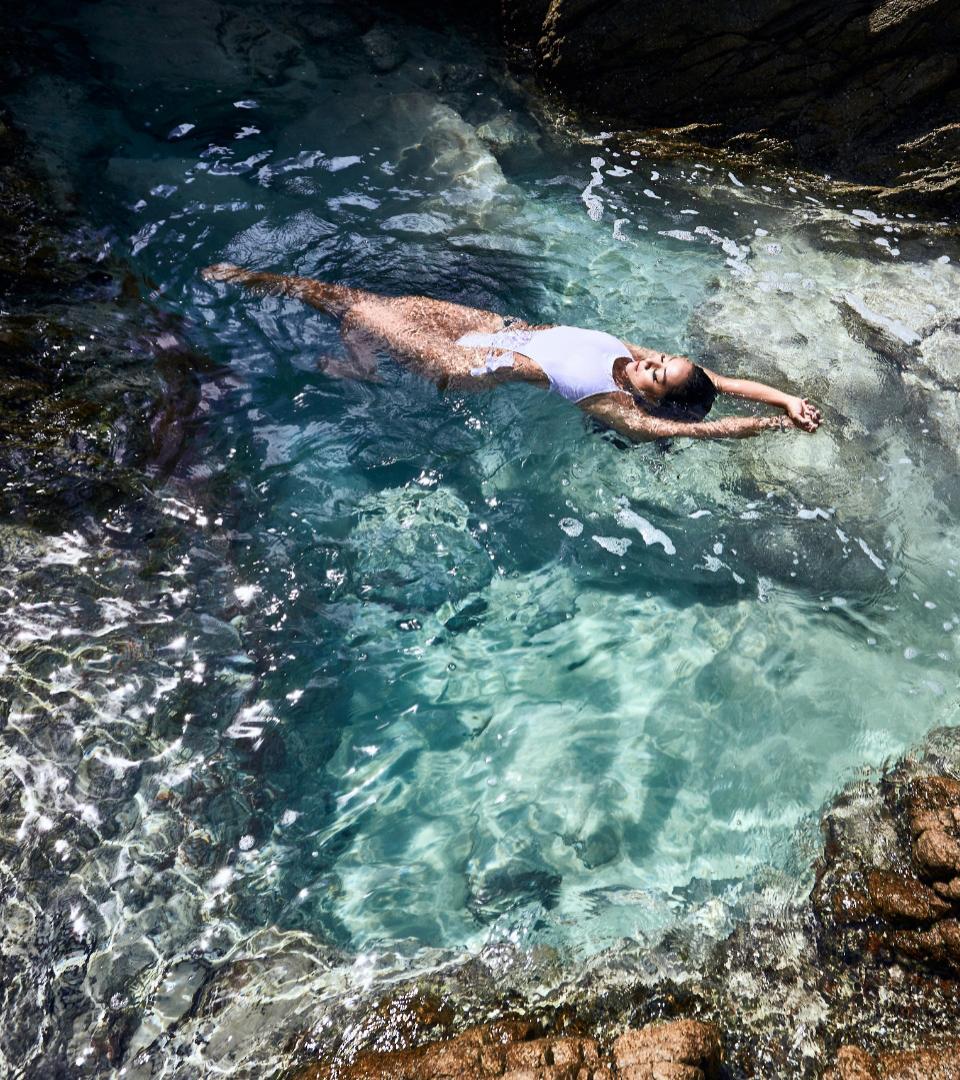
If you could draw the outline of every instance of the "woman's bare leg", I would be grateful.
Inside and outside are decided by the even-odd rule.
[[[499,313],[419,296],[384,297],[368,293],[346,313],[343,324],[346,331],[361,334],[376,348],[389,352],[443,389],[479,390],[490,389],[509,381],[524,381],[547,384],[546,376],[529,358],[513,352],[513,365],[476,375],[471,373],[486,368],[491,349],[456,345],[457,339],[468,333],[494,333],[505,328],[505,319]],[[519,329],[526,324],[513,323]]]
[[[383,382],[379,372],[379,364],[377,350],[363,333],[341,329],[341,337],[349,358],[345,360],[330,355],[319,357],[317,367],[325,374],[334,378],[341,378],[369,382]]]
[[[205,281],[222,281],[240,285],[260,296],[287,296],[302,301],[340,319],[352,305],[365,293],[361,290],[296,275],[284,275],[246,269],[226,262],[206,267],[201,273]]]
[[[209,267],[202,272],[205,279],[236,283],[261,295],[283,295],[306,302],[340,319],[347,351],[360,357],[366,377],[371,377],[369,358],[378,351],[387,351],[442,388],[489,389],[509,381],[526,381],[547,385],[547,379],[541,369],[526,357],[515,353],[513,365],[475,376],[470,372],[485,368],[490,349],[457,346],[457,339],[470,332],[494,333],[505,328],[504,317],[494,312],[419,296],[391,297],[299,276],[248,270],[225,263]],[[517,329],[527,325],[515,322]]]

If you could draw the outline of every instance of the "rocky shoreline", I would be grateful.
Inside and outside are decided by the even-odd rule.
[[[788,167],[805,165],[871,188],[888,205],[955,207],[960,186],[960,67],[956,58],[960,35],[960,11],[922,0],[896,2],[768,0],[750,6],[656,2],[587,3],[580,0],[504,0],[501,29],[517,63],[530,68],[544,85],[558,91],[565,101],[620,128],[653,129],[657,141],[692,143]]]
[[[808,901],[777,916],[748,920],[706,954],[693,972],[680,939],[664,946],[674,953],[674,978],[664,978],[650,956],[648,969],[613,977],[593,971],[542,996],[501,998],[499,1020],[467,1024],[454,985],[470,975],[425,978],[404,986],[363,1015],[355,1016],[336,1048],[285,1074],[292,1080],[446,1080],[452,1078],[530,1080],[702,1080],[713,1077],[828,1077],[832,1080],[948,1080],[960,1076],[960,949],[958,885],[960,874],[960,733],[951,728],[932,733],[922,751],[904,759],[877,781],[851,784],[826,810],[822,823],[825,845],[817,864],[817,882]],[[304,1042],[298,1056],[311,1057]]]

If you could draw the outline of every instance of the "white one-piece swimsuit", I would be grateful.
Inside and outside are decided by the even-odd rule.
[[[479,376],[514,363],[512,352],[519,352],[533,360],[547,375],[552,389],[568,400],[577,402],[597,394],[623,391],[613,378],[612,370],[614,362],[620,358],[631,358],[631,353],[625,344],[612,335],[601,331],[561,325],[541,330],[504,329],[495,333],[468,333],[457,340],[458,345],[491,349],[484,366],[470,370],[472,375]],[[495,356],[492,350],[506,350],[505,355]]]

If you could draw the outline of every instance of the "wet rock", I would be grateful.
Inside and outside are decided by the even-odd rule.
[[[948,202],[960,183],[955,107],[960,90],[960,68],[955,57],[960,38],[960,12],[916,0],[882,4],[766,0],[748,11],[738,6],[631,1],[616,5],[585,5],[574,0],[505,0],[504,29],[519,58],[532,63],[543,80],[583,107],[637,126],[699,126],[696,137],[710,145],[749,135],[754,142],[789,143],[797,157],[861,180],[909,190],[915,198]]]
[[[609,1056],[594,1038],[578,1036],[536,1036],[536,1026],[530,1022],[508,1021],[472,1028],[454,1039],[390,1053],[361,1052],[351,1063],[311,1066],[294,1075],[293,1080],[438,1080],[613,1080],[709,1080],[717,1075],[720,1054],[718,1034],[714,1026],[684,1019],[627,1031],[617,1039]]]
[[[833,1068],[824,1073],[824,1080],[957,1080],[960,1076],[960,1043],[938,1048],[924,1048],[907,1051],[885,1052],[873,1055],[858,1047],[845,1045],[839,1050]]]
[[[135,501],[142,487],[133,469],[153,462],[170,468],[179,458],[199,402],[195,372],[204,362],[186,349],[165,350],[156,343],[164,336],[148,325],[163,319],[136,295],[124,295],[120,286],[125,270],[104,254],[102,240],[89,230],[76,230],[74,221],[57,206],[24,139],[8,129],[0,169],[0,287],[15,310],[0,329],[0,436],[5,448],[0,464],[0,505],[8,515],[55,529],[68,515],[81,516],[121,500]]]
[[[868,854],[838,837],[839,843],[827,847],[829,854],[814,893],[814,906],[836,926],[850,928],[840,934],[838,944],[847,949],[891,951],[908,962],[952,973],[960,971],[960,839],[957,821],[960,809],[960,783],[947,775],[920,776],[886,786],[882,812],[901,823],[893,842]]]
[[[917,779],[911,787],[907,810],[911,828],[915,834],[931,827],[929,815],[934,815],[934,820],[943,827],[952,824],[960,826],[960,782],[948,776],[930,776]]]
[[[934,883],[933,887],[936,893],[946,899],[953,901],[960,901],[960,876],[948,882],[939,881]]]
[[[901,954],[937,965],[943,965],[960,970],[960,922],[956,919],[945,919],[934,924],[929,930],[897,931],[890,935],[889,941]]]
[[[627,1031],[616,1040],[613,1049],[613,1056],[619,1075],[630,1080],[657,1080],[675,1077],[679,1080],[707,1080],[716,1076],[720,1057],[719,1034],[715,1026],[692,1020],[680,1020],[659,1024],[652,1024],[640,1030]]]
[[[884,1053],[877,1055],[878,1072],[882,1080],[941,1080],[958,1080],[960,1076],[960,1044],[940,1049],[922,1049],[902,1052]]]
[[[295,1074],[292,1080],[372,1080],[376,1077],[392,1080],[451,1080],[458,1077],[500,1077],[506,1070],[506,1047],[520,1045],[535,1029],[533,1023],[522,1021],[505,1021],[472,1029],[453,1039],[389,1053],[362,1052],[350,1063],[331,1065],[313,1065]]]
[[[887,871],[873,870],[867,876],[869,895],[875,913],[886,919],[907,919],[915,921],[928,921],[944,915],[952,909],[951,905],[915,878],[904,876]]]
[[[941,886],[948,897],[954,890],[953,882],[960,874],[960,783],[945,775],[917,781],[912,787],[908,807],[910,829],[914,837],[913,856],[919,868]]]
[[[834,1068],[825,1074],[824,1080],[879,1080],[879,1075],[874,1059],[865,1051],[857,1047],[847,1046],[841,1048],[838,1052]]]
[[[937,829],[928,829],[921,833],[914,843],[914,856],[918,864],[925,870],[937,878],[947,873],[951,877],[960,872],[960,842],[943,830]]]

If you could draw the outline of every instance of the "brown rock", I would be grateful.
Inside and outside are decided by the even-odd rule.
[[[933,888],[940,896],[953,901],[960,901],[960,877],[956,877],[948,882],[937,881],[933,884]]]
[[[960,968],[960,922],[955,919],[945,919],[933,925],[930,929],[921,931],[898,931],[891,935],[889,940],[901,953],[938,965],[949,965],[955,968]]]
[[[945,919],[936,924],[940,936],[948,953],[955,961],[960,962],[960,921],[953,919]]]
[[[944,827],[951,821],[956,822],[952,812],[960,807],[960,781],[944,776],[932,776],[917,780],[911,785],[909,799],[908,810],[912,828],[915,835],[930,827],[924,820],[925,815],[931,814],[935,815],[940,826]],[[945,812],[949,817],[941,820],[940,815]]]
[[[613,1074],[600,1061],[597,1044],[593,1039],[567,1037],[529,1039],[533,1024],[509,1021],[472,1028],[453,1039],[387,1053],[361,1052],[353,1062],[310,1066],[296,1074],[294,1080],[495,1080],[613,1080]]]
[[[620,1080],[704,1080],[704,1074],[702,1070],[694,1066],[662,1062],[645,1065],[639,1065],[629,1066],[619,1073]]]
[[[914,843],[913,851],[914,857],[919,865],[933,875],[938,877],[947,876],[952,877],[960,875],[960,842],[944,831],[937,829],[927,829],[918,836]]]
[[[538,1070],[550,1063],[545,1049],[550,1040],[537,1040],[532,1042],[511,1044],[504,1048],[504,1060],[507,1070]]]
[[[860,1048],[848,1045],[841,1048],[838,1052],[834,1068],[825,1074],[824,1080],[880,1080],[880,1074],[874,1060],[870,1055]]]
[[[839,923],[855,923],[865,921],[874,911],[874,905],[871,897],[862,891],[844,886],[842,886],[833,893],[831,905],[834,917]]]
[[[882,1080],[960,1080],[960,1043],[948,1047],[936,1049],[923,1049],[906,1052],[885,1053],[878,1055],[879,1074]]]
[[[502,1051],[503,1065],[507,1071],[505,1076],[520,1080],[520,1074],[562,1080],[578,1080],[582,1071],[585,1078],[591,1074],[590,1066],[600,1062],[596,1042],[591,1039],[567,1038],[544,1038],[527,1042],[508,1044]]]
[[[952,906],[916,878],[908,877],[886,871],[872,870],[867,875],[867,885],[874,910],[880,916],[889,919],[908,919],[920,921],[927,921],[943,916],[951,910]]]
[[[911,831],[915,837],[927,830],[948,830],[954,826],[953,815],[948,811],[922,810],[910,816]]]
[[[592,1039],[570,1038],[561,1037],[550,1040],[551,1046],[552,1062],[555,1067],[565,1067],[587,1063],[595,1063],[599,1061],[599,1055],[596,1042]]]
[[[664,1023],[651,1024],[639,1030],[628,1030],[614,1042],[613,1055],[616,1066],[622,1076],[635,1080],[671,1076],[670,1071],[664,1071],[661,1066],[679,1066],[692,1067],[695,1071],[689,1075],[691,1080],[701,1080],[698,1074],[708,1078],[715,1075],[719,1064],[720,1052],[719,1033],[713,1025],[691,1020],[680,1020]],[[675,1070],[672,1075],[678,1079],[686,1075]]]
[[[838,1053],[834,1067],[824,1075],[824,1080],[960,1080],[960,1043],[941,1048],[923,1048],[911,1051],[885,1052],[874,1057],[857,1047],[845,1046]]]

